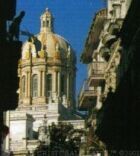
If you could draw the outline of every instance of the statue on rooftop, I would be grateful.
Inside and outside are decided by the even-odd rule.
[[[25,15],[25,12],[23,11],[21,11],[19,15],[20,16],[15,17],[9,27],[9,40],[11,41],[15,40],[14,39],[18,41],[19,39],[20,24],[22,20],[22,19]]]

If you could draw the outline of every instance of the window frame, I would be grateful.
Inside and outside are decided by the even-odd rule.
[[[52,74],[51,73],[47,73],[46,76],[46,96],[50,96],[52,92]],[[51,77],[48,77],[49,76]],[[49,85],[48,86],[48,84],[49,84]]]
[[[35,74],[33,75],[32,76],[32,96],[33,98],[38,96],[38,76],[39,75]]]

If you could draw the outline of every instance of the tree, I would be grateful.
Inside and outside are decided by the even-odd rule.
[[[48,145],[44,144],[46,143],[41,143],[39,147],[37,148],[35,152],[35,156],[40,156],[44,153],[49,156],[57,155],[58,156],[65,154],[65,155],[72,156],[72,155],[74,156],[78,155],[79,151],[79,147],[81,142],[81,136],[82,136],[84,132],[83,130],[75,129],[74,128],[72,124],[59,122],[57,125],[54,123],[53,123],[46,129],[49,131],[50,139],[50,144]]]

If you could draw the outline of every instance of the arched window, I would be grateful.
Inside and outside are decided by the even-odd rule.
[[[21,86],[22,96],[25,97],[25,76],[23,76],[21,82],[22,83]]]
[[[52,74],[47,74],[46,77],[46,96],[50,96],[52,91]]]
[[[38,77],[35,73],[35,75],[33,75],[32,80],[32,95],[33,97],[37,97],[38,95]]]

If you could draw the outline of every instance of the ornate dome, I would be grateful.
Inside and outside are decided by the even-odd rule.
[[[27,41],[23,44],[22,53],[22,59],[29,59],[30,57],[30,52],[34,58],[35,57],[41,58],[46,57],[61,59],[64,59],[69,57],[75,58],[74,53],[69,43],[62,37],[61,36],[54,33],[53,32],[53,19],[52,15],[48,9],[46,9],[46,10],[41,16],[41,24],[40,33],[35,36],[33,36]]]
[[[37,35],[33,36],[33,34],[29,39],[29,40],[24,43],[22,49],[22,57],[19,62],[18,71],[18,75],[20,79],[19,86],[19,105],[18,110],[27,109],[27,111],[32,112],[33,117],[35,120],[35,128],[40,126],[41,117],[42,119],[46,113],[48,124],[52,122],[56,122],[60,120],[72,119],[72,114],[75,107],[75,89],[76,67],[76,57],[69,43],[62,37],[58,35],[53,32],[53,18],[51,14],[48,9],[41,15],[41,24],[40,31]]]

